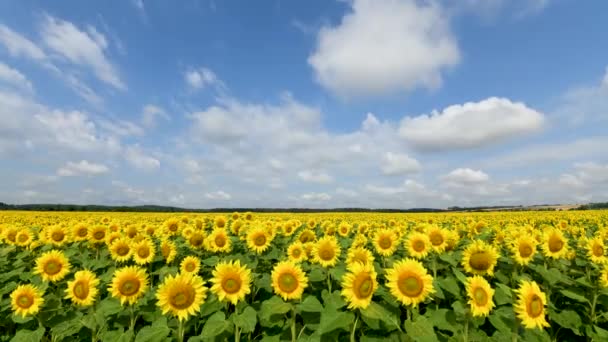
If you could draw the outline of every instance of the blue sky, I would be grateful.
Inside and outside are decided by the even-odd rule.
[[[542,0],[484,0],[442,1],[386,0],[316,1],[167,1],[135,0],[101,2],[93,5],[79,1],[3,1],[0,10],[0,201],[15,203],[163,204],[190,207],[332,207],[353,206],[399,208],[489,204],[574,203],[608,200],[608,48],[605,43],[607,3],[602,1]]]

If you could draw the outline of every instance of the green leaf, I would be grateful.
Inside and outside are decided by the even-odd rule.
[[[219,257],[215,256],[212,256],[203,260],[202,261],[203,264],[207,266],[214,266],[220,261]]]
[[[55,325],[51,328],[51,332],[54,337],[60,340],[78,333],[83,326],[83,324],[80,318],[77,317],[72,319],[61,322]]]
[[[202,330],[201,337],[205,339],[208,338],[212,338],[219,335],[227,329],[227,327],[230,323],[227,321],[224,313],[220,311],[221,312],[217,312],[208,318],[204,325]]]
[[[500,306],[501,305],[508,304],[512,303],[512,292],[511,288],[501,283],[498,283],[495,290],[494,298],[496,305]]]
[[[549,311],[549,318],[556,323],[561,326],[565,328],[570,329],[577,335],[582,336],[582,333],[578,330],[582,325],[582,321],[579,315],[575,311],[571,310],[563,310],[558,313],[554,311]]]
[[[222,310],[224,306],[215,296],[212,296],[211,298],[202,305],[201,310],[199,314],[200,317],[205,317],[217,312],[218,311]]]
[[[108,298],[99,302],[97,306],[97,312],[101,312],[104,318],[105,317],[116,314],[122,311],[123,309],[122,305],[120,303],[117,299],[109,298]]]
[[[447,278],[442,278],[438,279],[438,283],[441,288],[449,292],[457,297],[461,296],[460,295],[460,288],[455,278],[451,277],[445,277]]]
[[[322,294],[323,302],[324,306],[333,309],[339,309],[347,305],[346,304],[346,303],[342,297],[340,291],[336,290],[330,295],[329,295],[327,290],[323,290]]]
[[[321,314],[320,324],[317,330],[318,334],[324,334],[333,331],[337,329],[341,329],[348,330],[353,322],[354,320],[354,314],[350,312],[344,312],[330,309],[326,308]]]
[[[274,296],[269,299],[263,302],[261,306],[260,314],[263,319],[267,319],[276,314],[284,314],[290,311],[293,305],[284,302],[279,296]]]
[[[340,282],[342,278],[346,272],[346,268],[342,265],[337,265],[339,266],[334,267],[329,271],[333,279],[339,282]]]
[[[169,334],[171,330],[167,327],[167,321],[165,317],[161,317],[163,318],[157,320],[150,326],[146,326],[141,329],[136,335],[135,342],[160,342],[164,340]]]
[[[234,324],[241,329],[242,332],[246,333],[250,333],[254,331],[257,323],[257,318],[256,311],[251,306],[247,306],[241,314],[235,316],[234,320]]]
[[[582,295],[581,295],[570,290],[562,289],[564,290],[560,290],[560,293],[565,296],[571,299],[584,303],[589,303],[588,299]]]
[[[407,320],[405,321],[404,326],[407,333],[410,336],[416,341],[423,342],[434,342],[439,341],[436,335],[431,322],[427,318],[423,316],[419,316],[415,321]]]
[[[399,329],[400,324],[400,320],[396,315],[385,308],[379,304],[375,302],[371,302],[369,306],[365,309],[360,310],[361,315],[372,319],[376,319],[380,320],[386,324],[390,331],[395,329]]]
[[[464,316],[466,312],[466,309],[464,305],[461,301],[456,301],[452,304],[452,308],[453,308],[455,313],[459,316]]]
[[[313,266],[311,270],[308,274],[308,279],[312,282],[318,282],[325,281],[326,279],[326,274],[321,268],[317,266]]]
[[[298,305],[301,311],[308,312],[320,312],[324,309],[322,305],[316,297],[312,295],[308,295],[302,302],[302,303]]]
[[[427,308],[428,318],[433,326],[434,326],[441,330],[445,330],[453,332],[453,333],[458,331],[460,325],[456,321],[456,317],[453,311],[448,309],[428,310]]]
[[[452,267],[452,272],[461,283],[465,284],[468,282],[467,278],[461,271],[454,267],[453,269]]]
[[[45,332],[45,328],[43,327],[39,327],[38,329],[34,331],[22,329],[18,330],[16,334],[10,341],[13,342],[37,342],[41,341],[42,337],[43,337]]]

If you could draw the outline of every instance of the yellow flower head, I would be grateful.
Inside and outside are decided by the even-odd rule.
[[[603,239],[600,237],[596,237],[588,241],[586,248],[588,252],[589,259],[596,264],[602,264],[607,263],[608,259],[605,254],[605,248]]]
[[[434,292],[432,276],[427,273],[427,271],[421,263],[413,259],[406,258],[404,260],[395,262],[392,268],[386,270],[386,274],[387,286],[394,297],[404,305],[411,305],[415,307],[422,302]]]
[[[494,306],[493,298],[494,292],[489,283],[482,277],[477,275],[467,279],[468,283],[466,289],[468,297],[468,302],[470,306],[472,315],[475,317],[480,316],[487,316]]]
[[[10,294],[12,311],[17,315],[24,317],[30,315],[34,315],[40,311],[40,307],[44,304],[43,291],[32,285],[28,284],[26,285],[20,285]]]
[[[514,259],[519,265],[527,265],[534,257],[536,253],[536,249],[537,241],[531,236],[529,234],[523,233],[514,240],[511,249]]]
[[[68,282],[67,288],[65,291],[66,294],[65,298],[70,300],[75,304],[81,306],[89,306],[93,304],[98,293],[98,286],[100,282],[97,278],[94,273],[88,270],[83,270],[75,273],[74,280]]]
[[[308,280],[305,274],[302,270],[300,266],[290,261],[283,261],[275,265],[271,274],[272,284],[275,293],[280,296],[285,300],[294,299],[301,299],[304,290],[308,285]]]
[[[307,256],[306,251],[304,246],[301,242],[297,241],[288,246],[287,253],[289,260],[295,263],[299,263],[306,260]]]
[[[436,225],[431,225],[428,230],[427,233],[432,248],[435,252],[440,253],[444,252],[447,246],[447,232],[443,229],[440,228]]]
[[[418,259],[423,259],[427,256],[430,251],[432,247],[431,242],[428,235],[420,232],[411,232],[405,241],[405,245],[409,256]]]
[[[372,241],[375,248],[376,252],[382,256],[391,256],[396,250],[398,246],[398,237],[396,233],[391,229],[384,228],[377,230],[374,236]]]
[[[58,225],[50,227],[46,230],[46,240],[56,246],[60,246],[65,244],[65,243],[69,242],[70,238],[68,230],[61,226]]]
[[[164,314],[170,313],[175,316],[181,321],[186,320],[191,316],[196,315],[200,310],[201,305],[203,304],[206,297],[207,288],[203,286],[203,279],[199,276],[186,273],[182,273],[174,276],[170,275],[164,278],[163,282],[159,287],[156,294],[157,304]]]
[[[132,255],[132,251],[129,240],[125,236],[116,240],[111,244],[109,248],[110,254],[112,259],[118,262],[125,262],[130,259]]]
[[[112,281],[108,290],[114,298],[118,298],[122,305],[136,303],[139,298],[147,291],[148,285],[148,278],[145,270],[136,266],[128,266],[115,270]]]
[[[187,239],[188,245],[193,249],[198,250],[203,248],[204,247],[205,237],[204,233],[201,231],[195,230],[197,231],[193,231]]]
[[[140,242],[136,242],[132,244],[131,249],[132,247],[133,258],[135,262],[139,265],[144,265],[150,263],[154,259],[155,253],[155,248],[154,244],[150,239],[144,238]]]
[[[75,242],[76,241],[82,241],[86,240],[89,234],[88,230],[88,226],[84,223],[80,223],[75,225],[72,229],[72,236]]]
[[[548,327],[549,325],[545,318],[545,314],[546,296],[540,289],[537,283],[533,281],[522,281],[520,288],[515,291],[518,296],[517,301],[514,307],[517,317],[521,320],[523,325],[528,329]]]
[[[34,271],[35,274],[39,274],[43,280],[53,282],[62,280],[69,272],[71,266],[68,259],[63,252],[56,250],[52,250],[44,253],[36,259],[36,265]]]
[[[161,253],[166,262],[167,263],[171,263],[175,258],[177,254],[176,247],[174,243],[168,239],[163,239],[161,242],[160,247]]]
[[[466,272],[478,275],[483,275],[487,274],[493,276],[495,267],[498,259],[498,253],[495,247],[488,244],[481,240],[477,240],[465,248],[463,255],[462,264]]]
[[[247,235],[247,247],[251,250],[258,254],[262,253],[268,249],[271,243],[271,239],[265,228],[262,226],[258,226],[248,230]]]
[[[336,238],[332,236],[325,236],[317,241],[314,247],[313,253],[314,257],[314,261],[320,264],[324,267],[331,267],[335,266],[341,253],[341,250],[339,246]]]
[[[234,261],[218,263],[212,273],[213,274],[211,291],[216,294],[221,301],[229,301],[235,305],[239,300],[243,300],[247,294],[251,292],[250,286],[251,278],[251,271],[246,266],[242,266],[239,260]]]
[[[546,256],[550,258],[557,259],[565,257],[568,252],[567,240],[564,235],[562,231],[554,228],[550,228],[552,229],[548,229],[544,235],[544,240],[542,245],[543,251]]]
[[[192,256],[186,256],[182,261],[180,265],[180,271],[183,273],[189,273],[194,275],[198,274],[198,273],[200,269],[200,260],[198,257]]]
[[[205,240],[205,244],[207,249],[212,252],[216,252],[227,253],[232,250],[232,244],[231,240],[228,235],[226,230],[221,228],[215,228],[209,236]]]
[[[372,252],[365,248],[361,247],[354,247],[350,248],[347,254],[346,263],[348,269],[355,264],[360,263],[364,265],[373,265],[374,258]]]
[[[376,275],[373,265],[356,262],[349,267],[349,272],[344,275],[342,279],[342,294],[346,299],[349,309],[364,309],[368,307],[372,299],[372,297],[378,286]]]

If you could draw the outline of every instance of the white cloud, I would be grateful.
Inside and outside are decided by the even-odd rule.
[[[12,68],[0,61],[0,84],[5,83],[27,91],[32,92],[33,91],[33,87],[31,83],[27,78],[27,77],[17,70]]]
[[[108,48],[106,38],[92,26],[88,26],[87,31],[83,31],[70,22],[46,15],[42,24],[41,33],[43,41],[46,46],[57,54],[75,64],[90,67],[98,79],[119,89],[127,89],[116,69],[108,59],[104,51]]]
[[[450,31],[447,17],[439,4],[412,0],[352,0],[352,11],[346,14],[339,25],[334,27],[323,27],[318,34],[318,45],[308,61],[313,68],[319,83],[342,97],[352,97],[362,95],[379,95],[401,91],[407,91],[418,87],[437,88],[442,82],[442,72],[445,68],[458,64],[460,57],[458,46]]]
[[[168,121],[170,120],[170,116],[166,112],[164,109],[158,106],[152,105],[148,105],[144,106],[142,113],[142,123],[145,127],[150,128],[155,127],[159,118]]]
[[[424,150],[446,150],[474,148],[494,144],[514,137],[537,132],[543,127],[545,120],[543,114],[526,106],[520,102],[512,102],[508,99],[492,97],[478,102],[469,102],[462,105],[452,105],[440,112],[434,111],[429,115],[424,115],[413,117],[407,117],[402,120],[399,132],[402,138],[415,147]]]
[[[82,160],[77,163],[73,162],[69,162],[64,166],[57,170],[57,175],[62,177],[77,176],[85,175],[86,176],[93,176],[103,174],[108,172],[109,168],[102,164],[91,163],[86,160]]]
[[[222,88],[224,87],[223,83],[217,76],[213,71],[208,68],[204,67],[198,68],[193,68],[189,70],[184,74],[184,78],[186,82],[190,88],[195,90],[202,89],[208,86],[214,86]]]
[[[126,136],[124,137],[133,136],[143,136],[144,132],[143,128],[136,124],[132,122],[123,120],[113,120],[102,119],[98,120],[99,126],[114,135],[119,136]]]
[[[131,146],[125,149],[124,157],[130,164],[139,169],[149,171],[158,169],[160,166],[160,161],[153,157],[146,155],[142,149],[137,146]]]
[[[43,60],[47,57],[43,50],[38,47],[38,46],[28,39],[10,29],[7,26],[0,24],[0,41],[7,49],[10,55],[14,57],[23,57],[36,60]]]
[[[325,193],[307,193],[301,195],[300,198],[307,201],[328,201],[332,198],[329,194]]]
[[[330,175],[326,173],[321,171],[311,170],[302,170],[297,173],[299,178],[307,182],[325,184],[330,183],[334,180],[333,179]]]
[[[489,180],[489,176],[481,170],[475,170],[468,168],[458,168],[453,170],[449,173],[441,177],[442,181],[446,182],[448,185],[457,186],[464,186],[468,185],[484,183]]]
[[[220,190],[218,191],[207,193],[206,192],[205,197],[212,200],[229,200],[233,197],[231,195],[223,191]]]
[[[382,170],[384,174],[389,175],[399,175],[415,173],[419,172],[421,168],[420,163],[416,159],[412,158],[405,154],[387,152],[384,156],[384,163],[382,166]]]

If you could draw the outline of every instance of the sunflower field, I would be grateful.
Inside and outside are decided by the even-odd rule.
[[[290,214],[196,214],[9,212],[0,213],[0,341],[435,341],[608,341],[608,259],[605,242],[608,238],[608,211],[555,212],[519,212],[412,214],[352,213]]]

